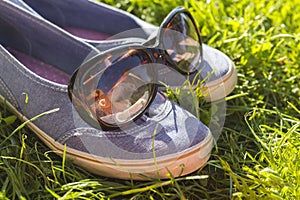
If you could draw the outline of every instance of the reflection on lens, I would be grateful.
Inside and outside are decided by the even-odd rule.
[[[149,92],[151,85],[148,84],[138,76],[132,72],[128,73],[125,73],[118,83],[117,82],[107,94],[111,102],[111,111],[110,115],[104,116],[100,119],[108,123],[113,123],[115,120],[118,123],[123,123],[127,121],[132,121],[134,117],[140,113],[143,110],[147,103],[149,98]]]
[[[128,50],[104,56],[96,62],[91,62],[92,64],[87,64],[82,66],[81,73],[77,74],[79,77],[80,91],[76,97],[82,101],[76,105],[81,107],[81,109],[76,109],[87,114],[92,118],[102,124],[109,126],[119,126],[131,122],[142,113],[151,100],[152,97],[155,90],[153,83],[154,75],[153,69],[150,68],[144,65],[151,61],[145,51],[139,50]]]
[[[167,51],[169,55],[172,59],[183,72],[192,72],[196,70],[198,66],[201,61],[201,52],[200,39],[197,33],[196,28],[190,17],[183,13],[181,13],[174,16],[172,20],[168,23],[167,27],[164,31],[163,40],[164,47]]]
[[[144,95],[139,98],[136,102],[128,102],[128,106],[123,108],[123,110],[119,110],[115,112],[110,115],[105,116],[101,118],[102,120],[107,122],[108,123],[114,123],[115,121],[115,119],[118,123],[122,123],[133,120],[133,116],[134,117],[142,111],[146,105],[149,98],[149,92],[147,91],[145,91]]]

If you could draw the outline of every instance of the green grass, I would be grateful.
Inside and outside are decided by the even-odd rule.
[[[93,175],[74,165],[67,160],[60,158],[48,148],[31,132],[25,127],[15,131],[20,124],[6,109],[6,105],[1,105],[0,114],[0,199],[115,199],[248,199],[300,199],[300,97],[299,67],[300,47],[300,3],[296,0],[287,1],[279,0],[227,0],[223,1],[161,0],[148,1],[140,0],[106,0],[106,2],[131,12],[154,24],[159,24],[165,15],[176,6],[183,5],[189,9],[195,17],[201,29],[203,42],[221,50],[233,60],[238,70],[238,83],[227,105],[228,110],[225,127],[213,151],[210,159],[206,166],[191,175],[181,178],[160,181],[156,180],[145,182],[116,180]]]

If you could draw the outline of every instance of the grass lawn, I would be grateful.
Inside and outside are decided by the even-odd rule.
[[[296,0],[209,0],[205,1],[183,0],[106,0],[106,2],[131,12],[152,23],[159,24],[169,11],[180,4],[187,7],[195,17],[201,30],[203,42],[224,52],[233,60],[238,70],[238,84],[232,94],[228,97],[226,122],[223,131],[212,152],[212,156],[206,166],[189,176],[166,180],[156,180],[145,182],[117,180],[93,175],[74,165],[69,161],[58,156],[47,147],[27,128],[17,128],[21,123],[7,111],[5,105],[0,105],[0,199],[156,199],[300,199],[300,71],[299,63],[300,53],[300,1]]]

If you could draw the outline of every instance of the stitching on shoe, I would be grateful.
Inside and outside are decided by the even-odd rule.
[[[3,91],[5,93],[5,97],[7,97],[10,103],[13,104],[14,107],[19,108],[19,106],[16,99],[15,98],[12,93],[8,88],[3,80],[0,77],[0,87]]]
[[[116,41],[112,40],[108,42],[104,40],[105,41],[99,41],[99,43],[96,39],[96,42],[93,42],[93,40],[91,40],[91,43],[95,44],[95,47],[98,48],[96,49],[101,48],[96,45],[101,45],[101,47],[107,47],[114,46],[122,44],[132,44],[136,43],[139,44],[138,42],[130,41],[129,41],[124,38],[124,39],[121,40],[123,41]],[[89,40],[82,39],[82,40],[87,41]]]
[[[98,48],[96,49],[101,48],[96,45],[102,45],[100,46],[103,47],[107,47],[123,44],[127,42],[125,41],[112,41],[108,42],[104,41],[103,44],[101,41],[99,42],[98,43],[96,39],[96,42],[93,42],[93,40],[91,40],[91,43],[95,44],[96,46],[94,47]],[[82,39],[82,40],[87,41],[89,40]]]
[[[104,137],[111,137],[109,138],[117,137],[123,135],[127,135],[124,133],[120,133],[106,132],[102,132],[99,130],[92,128],[77,128],[65,133],[64,132],[64,136],[58,139],[57,138],[57,142],[64,144],[68,139],[74,136],[80,136],[85,135],[89,136]]]

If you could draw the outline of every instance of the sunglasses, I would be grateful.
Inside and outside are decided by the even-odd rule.
[[[158,67],[162,65],[167,66],[183,74],[191,74],[198,70],[202,59],[202,44],[199,31],[197,27],[194,19],[188,10],[182,7],[178,7],[171,12],[164,20],[155,35],[142,44],[133,44],[120,46],[101,53],[84,63],[75,71],[70,80],[68,88],[69,96],[76,110],[83,119],[93,127],[100,128],[104,130],[113,130],[127,125],[138,119],[147,109],[157,94],[159,80],[157,80]]]

